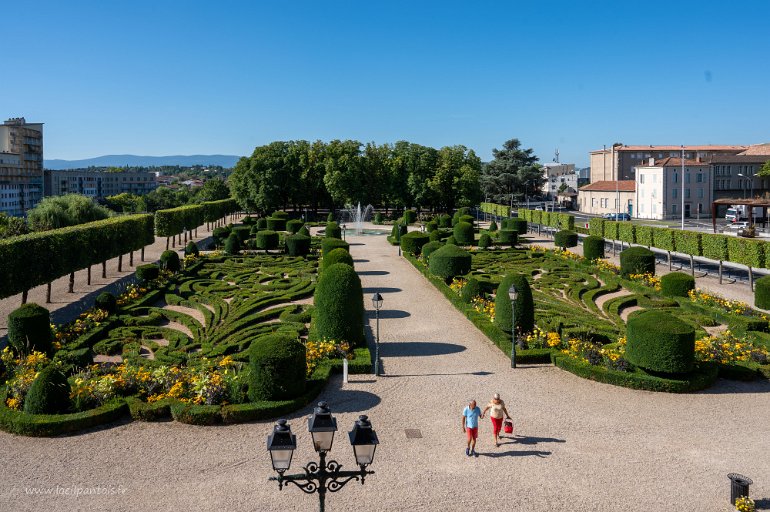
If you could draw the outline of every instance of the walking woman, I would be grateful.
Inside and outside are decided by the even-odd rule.
[[[499,435],[503,425],[503,421],[504,417],[510,420],[511,418],[507,410],[504,402],[500,398],[499,394],[495,393],[492,399],[484,409],[481,415],[482,419],[488,410],[493,427],[493,434],[496,447],[499,447]]]

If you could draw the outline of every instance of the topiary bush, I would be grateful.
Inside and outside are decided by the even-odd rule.
[[[251,402],[282,400],[294,398],[304,393],[306,380],[306,348],[293,334],[276,332],[252,343],[249,350],[248,395]]]
[[[518,232],[514,230],[508,229],[500,229],[498,232],[499,243],[502,245],[509,245],[513,246],[517,244],[518,238]]]
[[[327,217],[327,222],[333,222],[335,219],[333,211],[329,213]]]
[[[335,238],[324,238],[321,243],[322,251],[322,255],[326,256],[325,255],[332,250],[338,248],[343,248],[349,252],[349,244],[342,240]]]
[[[34,350],[45,353],[50,357],[53,353],[52,336],[50,325],[50,314],[47,309],[34,303],[27,303],[10,313],[7,320],[8,343],[17,355],[25,355]]]
[[[489,248],[492,244],[492,240],[488,233],[482,233],[480,236],[478,243],[478,247],[481,249],[485,249]]]
[[[554,238],[554,242],[555,246],[565,249],[577,246],[578,242],[578,236],[575,232],[566,230],[562,230],[555,233]]]
[[[262,230],[267,229],[267,219],[265,218],[259,218],[256,223],[256,228],[257,226],[258,230]]]
[[[410,209],[405,211],[403,217],[405,221],[407,224],[411,224],[415,223],[417,219],[417,215],[416,211]]]
[[[288,213],[284,211],[279,210],[274,212],[273,211],[272,218],[283,219],[285,220],[288,219],[289,215]]]
[[[199,255],[199,251],[198,247],[196,243],[192,241],[190,241],[186,246],[184,252],[185,256],[197,256]]]
[[[332,340],[339,342],[348,342],[353,346],[358,346],[364,344],[364,318],[363,295],[360,279],[352,267],[341,263],[337,263],[324,269],[318,279],[314,295],[315,313],[315,325],[319,339]]]
[[[496,222],[493,219],[490,224],[489,230],[490,232],[494,232],[498,230],[498,226]]]
[[[518,296],[515,305],[515,318],[517,333],[517,338],[532,331],[534,327],[534,303],[531,288],[525,276],[520,274],[513,274],[505,277],[500,283],[496,291],[495,300],[495,318],[494,322],[499,328],[508,333],[512,333],[512,307],[508,292],[512,284],[517,288]]]
[[[516,230],[519,235],[523,235],[527,233],[527,220],[520,218],[509,218],[506,223],[506,229]]]
[[[235,226],[231,231],[238,236],[239,241],[242,246],[244,242],[249,239],[252,226]]]
[[[770,276],[765,276],[755,280],[755,306],[762,309],[770,309]]]
[[[627,324],[627,341],[625,357],[631,363],[648,371],[671,374],[678,374],[690,372],[694,365],[694,353],[695,333],[693,327],[668,313],[654,310],[645,310],[629,317]]]
[[[453,234],[454,238],[459,245],[467,246],[476,244],[475,243],[474,229],[472,224],[462,221],[454,225]]]
[[[148,282],[158,278],[159,274],[159,266],[155,264],[144,264],[146,265],[141,265],[136,268],[136,275],[138,279],[144,283]]]
[[[688,292],[695,289],[695,280],[693,276],[680,272],[672,272],[662,276],[660,281],[662,293],[667,296],[678,297],[688,297]]]
[[[438,229],[438,223],[434,220],[433,220],[426,223],[426,230],[428,233],[432,233]]]
[[[470,304],[474,299],[482,294],[482,290],[480,282],[475,278],[471,276],[461,290],[461,298],[465,303]]]
[[[438,223],[440,228],[451,228],[452,226],[452,216],[451,216],[447,214],[442,214],[438,219]]]
[[[71,389],[67,378],[61,370],[54,364],[48,364],[38,375],[33,382],[24,400],[24,412],[31,414],[60,414],[68,412],[70,408],[70,393]]]
[[[160,268],[173,272],[178,272],[181,267],[180,260],[179,256],[177,252],[173,250],[166,250],[161,254],[159,262],[160,262]]]
[[[275,231],[285,231],[286,229],[287,222],[285,218],[270,217],[266,219],[266,226],[268,230]]]
[[[472,259],[471,254],[455,245],[451,244],[447,240],[447,244],[435,251],[430,255],[429,266],[431,273],[448,281],[457,276],[466,274],[470,271]]]
[[[431,242],[434,241],[440,241],[441,239],[441,233],[439,230],[435,230],[429,233],[429,239]]]
[[[445,244],[446,245],[451,245],[456,246],[457,244],[456,240],[455,240],[454,236],[450,236],[446,239]]]
[[[213,230],[212,235],[218,245],[222,245],[230,234],[232,229],[225,227],[218,227]]]
[[[255,236],[255,245],[257,249],[266,250],[272,250],[277,248],[279,244],[279,235],[275,231],[269,230],[264,230],[259,232]]]
[[[322,271],[335,264],[342,263],[354,267],[353,258],[347,250],[343,248],[337,248],[330,251],[323,256],[322,262]]]
[[[432,240],[423,246],[421,250],[421,255],[424,261],[429,261],[430,255],[444,245],[438,240]]]
[[[292,234],[296,234],[304,224],[303,221],[296,219],[291,219],[293,220],[289,220],[286,224],[286,228],[288,232]]]
[[[311,237],[303,235],[299,233],[286,237],[285,242],[286,250],[290,256],[305,256],[310,253],[311,245]]]
[[[426,233],[422,233],[418,231],[413,231],[401,236],[400,244],[403,251],[416,256],[420,256],[422,247],[430,241],[430,235]]]
[[[231,255],[235,255],[239,254],[241,246],[241,242],[239,237],[236,232],[232,232],[226,240],[224,250],[226,254]]]
[[[382,213],[378,212],[376,212],[374,216],[373,224],[378,225],[384,224],[383,223],[383,218]]]
[[[307,226],[305,225],[303,225],[296,234],[301,235],[309,237],[311,236],[310,232]]]
[[[472,226],[475,225],[476,220],[473,216],[469,215],[461,215],[459,221],[460,222],[468,223],[472,225]]]
[[[325,237],[329,238],[333,238],[342,239],[342,231],[336,222],[329,222],[326,226],[325,233]]]
[[[583,254],[586,259],[590,261],[605,258],[605,243],[604,239],[598,236],[589,235],[583,239]]]
[[[633,274],[641,274],[646,273],[655,274],[655,257],[653,252],[643,247],[636,246],[623,250],[620,254],[620,272],[623,277],[627,277]]]
[[[111,293],[107,292],[103,292],[99,294],[95,300],[95,306],[98,308],[108,312],[109,313],[114,313],[117,309],[117,298]]]

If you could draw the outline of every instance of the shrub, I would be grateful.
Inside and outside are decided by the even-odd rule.
[[[438,229],[438,223],[434,220],[433,220],[426,223],[426,230],[428,233],[432,233]]]
[[[284,219],[284,220],[288,219],[289,215],[288,213],[284,211],[278,210],[273,213],[271,217],[273,218],[280,219]]]
[[[451,219],[451,227],[453,227],[460,222],[461,213],[458,211],[454,213]]]
[[[24,400],[24,412],[31,414],[59,414],[67,412],[70,407],[70,387],[67,378],[61,370],[54,364],[50,364],[38,373],[38,375],[33,382]]]
[[[590,235],[598,237],[605,237],[604,230],[604,226],[605,220],[600,218],[591,218],[589,221],[589,229]]]
[[[45,353],[50,357],[53,353],[52,336],[50,325],[50,314],[47,309],[34,303],[27,303],[10,313],[7,320],[8,342],[17,355],[27,354],[34,350]]]
[[[376,212],[374,216],[373,224],[378,225],[384,224],[383,223],[383,218],[382,213],[378,212]]]
[[[653,252],[643,247],[635,246],[624,250],[620,253],[621,273],[622,277],[627,277],[632,274],[641,274],[646,273],[655,274],[655,257]]]
[[[225,227],[218,227],[213,230],[212,235],[218,245],[223,245],[225,241],[230,234],[232,229]]]
[[[257,249],[266,250],[271,250],[277,248],[279,244],[279,235],[275,231],[269,230],[264,230],[259,232],[255,236],[255,244]]]
[[[480,236],[478,243],[478,247],[482,249],[486,249],[492,245],[492,240],[489,234],[483,232]]]
[[[342,230],[336,222],[330,222],[326,224],[325,233],[325,237],[329,238],[333,238],[342,239]]]
[[[506,229],[515,230],[519,235],[523,235],[527,233],[527,221],[521,218],[512,218],[507,220],[505,227]]]
[[[289,220],[286,224],[287,231],[291,233],[292,234],[296,234],[299,230],[304,224],[301,220],[295,219],[291,219],[293,220]]]
[[[450,215],[446,214],[442,214],[438,219],[438,223],[440,228],[451,228],[452,226],[452,218]]]
[[[630,317],[627,323],[627,334],[626,359],[633,364],[650,371],[670,374],[690,372],[693,368],[695,335],[693,327],[669,314],[664,312],[652,310],[646,310]]]
[[[332,265],[339,263],[343,263],[348,265],[354,268],[353,258],[347,250],[343,248],[337,248],[332,250],[325,254],[322,260],[322,270],[324,270]]]
[[[329,213],[327,217],[327,222],[333,222],[335,219],[333,211]]]
[[[695,256],[699,256],[702,254],[701,233],[693,231],[686,231],[676,230],[674,233],[674,243],[676,251],[682,253]]]
[[[310,237],[310,232],[307,226],[303,225],[296,234]]]
[[[95,301],[95,306],[98,308],[108,312],[109,313],[114,313],[117,309],[117,300],[115,296],[111,293],[107,292],[101,292],[97,297]]]
[[[501,282],[496,291],[495,300],[495,323],[499,328],[508,333],[511,333],[512,325],[512,307],[508,292],[509,288],[513,285],[517,288],[518,296],[514,306],[515,310],[515,319],[517,331],[517,337],[532,331],[534,327],[534,303],[531,289],[526,277],[520,274],[513,274],[505,277]]]
[[[158,278],[159,274],[159,269],[158,265],[154,264],[144,264],[146,265],[141,265],[136,268],[136,275],[139,280],[145,283],[153,280]]]
[[[314,302],[316,310],[315,325],[319,339],[332,340],[339,342],[348,342],[353,346],[361,345],[364,341],[364,318],[363,295],[360,279],[353,268],[345,264],[339,263],[326,267],[318,279],[314,296]]]
[[[497,231],[498,227],[497,223],[493,220],[492,220],[490,224],[489,230],[490,232],[494,232]]]
[[[636,243],[636,234],[635,225],[629,222],[620,222],[618,225],[618,235],[620,240],[627,243],[631,244]]]
[[[688,297],[688,292],[695,289],[695,279],[691,275],[680,272],[672,272],[662,276],[660,280],[661,287],[661,291],[665,296],[680,297]]]
[[[464,302],[470,304],[474,298],[482,294],[482,289],[479,281],[475,278],[471,277],[466,283],[461,290],[461,297]]]
[[[431,273],[447,281],[457,276],[466,274],[470,271],[472,259],[471,254],[453,244],[448,244],[436,250],[431,255],[429,261],[429,265]]]
[[[500,245],[509,245],[513,246],[517,244],[518,238],[518,232],[511,229],[500,229],[498,233],[499,241]]]
[[[460,222],[455,225],[453,231],[453,235],[458,244],[466,246],[475,244],[474,228],[472,224],[465,222]]]
[[[267,219],[265,218],[259,218],[256,223],[256,228],[257,226],[258,230],[262,230],[267,229]]]
[[[426,233],[422,233],[417,231],[413,231],[401,236],[400,244],[403,251],[419,257],[422,247],[430,241],[430,235]]]
[[[557,232],[554,236],[554,244],[558,247],[565,249],[577,246],[578,242],[578,236],[575,232],[566,230],[562,230]]]
[[[226,254],[231,255],[237,255],[240,251],[241,245],[239,237],[236,232],[232,232],[226,240],[224,250]]]
[[[475,219],[476,220],[473,216],[469,215],[461,215],[459,219],[460,224],[461,223],[466,223],[471,224],[472,227],[475,223]]]
[[[304,256],[309,254],[311,246],[311,237],[300,234],[294,234],[289,236],[285,240],[286,250],[290,256]]]
[[[173,250],[166,250],[161,254],[160,259],[160,268],[173,272],[178,272],[181,267],[180,260],[179,256],[177,252]]]
[[[439,230],[435,230],[429,233],[429,239],[431,242],[436,241],[440,241],[441,239],[441,233]]]
[[[438,240],[432,240],[426,244],[422,247],[421,254],[424,260],[427,261],[429,260],[431,254],[444,245]]]
[[[408,224],[412,224],[416,222],[417,217],[417,213],[413,210],[410,209],[405,211],[403,217],[406,223]]]
[[[455,246],[457,245],[456,238],[455,240],[454,236],[450,236],[446,239],[445,244],[447,245],[451,245]]]
[[[250,236],[251,226],[237,226],[232,229],[232,233],[236,234],[242,246],[246,240],[248,240]]]
[[[755,306],[762,309],[770,309],[770,276],[765,276],[755,280]]]
[[[197,256],[199,255],[199,251],[198,247],[196,243],[192,241],[190,241],[186,246],[184,252],[185,256]]]
[[[605,257],[605,243],[604,239],[598,236],[590,235],[583,239],[583,254],[586,259],[590,261],[603,258]]]
[[[285,231],[287,222],[285,218],[279,218],[271,217],[266,219],[267,229],[273,231]]]
[[[654,245],[653,239],[653,235],[655,228],[651,226],[643,225],[635,225],[635,242],[640,245],[644,245],[649,247]]]
[[[248,375],[249,382],[248,397],[253,402],[268,400],[283,400],[293,398],[302,394],[305,390],[306,372],[306,347],[292,335],[285,333],[274,333],[252,343],[249,349],[249,363],[250,371]]]
[[[256,224],[257,220],[256,218],[252,217],[248,214],[247,216],[243,218],[241,222],[245,225],[252,226]]]
[[[322,249],[322,255],[325,255],[332,250],[338,248],[343,248],[349,252],[349,244],[342,240],[335,238],[324,238],[321,243]]]

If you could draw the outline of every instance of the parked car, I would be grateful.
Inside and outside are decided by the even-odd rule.
[[[725,229],[731,229],[729,230],[738,229],[746,229],[750,226],[748,222],[734,222],[725,226]]]
[[[627,213],[622,213],[618,214],[614,213],[609,213],[604,215],[604,218],[609,220],[626,221],[630,221],[631,219],[630,215]]]

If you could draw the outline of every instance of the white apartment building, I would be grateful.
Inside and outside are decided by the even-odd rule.
[[[13,216],[23,216],[27,210],[34,207],[42,197],[43,189],[43,123],[27,123],[24,118],[10,118],[0,126],[0,212]]]
[[[560,190],[564,186],[573,190],[571,191],[577,191],[578,185],[578,175],[575,170],[575,164],[566,164],[554,162],[543,163],[543,169],[545,180],[542,190],[543,194],[549,198],[553,199],[557,196]]]
[[[645,219],[656,219],[660,220],[681,218],[683,208],[685,218],[694,218],[710,215],[710,208],[713,197],[713,181],[710,164],[696,160],[684,160],[684,175],[682,175],[682,159],[670,157],[659,160],[650,159],[648,165],[635,167],[635,196],[636,209],[634,217]]]

